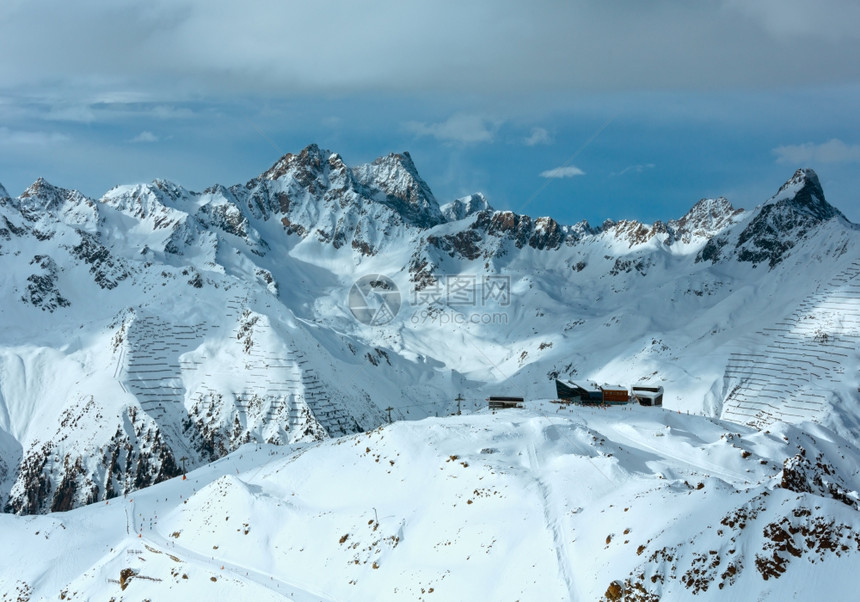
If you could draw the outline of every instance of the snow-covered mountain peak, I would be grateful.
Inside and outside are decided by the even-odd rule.
[[[287,153],[280,158],[272,167],[261,175],[261,179],[277,180],[292,172],[294,176],[304,185],[308,184],[322,171],[324,161],[335,154],[328,151],[321,150],[317,144],[310,144],[297,154]]]
[[[6,199],[10,198],[8,193],[5,188],[1,183],[0,186],[0,199]]]
[[[655,228],[635,220],[623,220],[617,221],[608,219],[603,222],[601,227],[601,231],[611,238],[623,239],[628,241],[631,247],[635,245],[644,243],[651,239],[659,230],[666,231],[662,222],[655,222]]]
[[[681,218],[676,222],[681,223],[686,222],[718,221],[737,214],[744,209],[735,209],[729,200],[722,196],[715,198],[704,198],[699,201]]]
[[[96,213],[95,202],[76,190],[69,190],[52,185],[43,178],[40,178],[27,188],[13,204],[17,207],[26,220],[33,222],[56,218],[68,223],[80,226],[93,221]]]
[[[54,186],[48,182],[44,178],[40,177],[22,193],[19,197],[23,205],[31,209],[40,208],[50,211],[55,210],[70,196],[76,192]]]
[[[608,236],[628,243],[629,247],[643,245],[654,239],[668,247],[682,242],[685,252],[699,247],[737,221],[743,213],[743,209],[735,209],[727,199],[720,197],[716,199],[703,199],[696,203],[682,218],[665,223],[659,220],[650,225],[634,220],[606,220],[599,229]]]
[[[836,216],[844,217],[839,211],[825,200],[824,193],[817,175],[811,168],[798,169],[790,179],[782,185],[776,194],[764,204],[764,206],[781,205],[790,211],[801,213],[816,221],[824,221]]]
[[[42,191],[56,188],[48,182],[45,178],[39,177],[36,181],[27,188],[20,196],[22,198],[26,198],[37,195]]]
[[[799,168],[779,189],[775,196],[770,200],[772,201],[784,198],[789,198],[793,196],[802,188],[808,185],[811,185],[821,192],[821,184],[815,171],[809,168]]]
[[[482,193],[475,193],[455,200],[444,205],[440,208],[443,215],[447,221],[457,221],[471,216],[481,211],[493,211],[492,207]]]
[[[835,219],[844,227],[853,227],[849,221],[835,208],[826,201],[819,179],[812,169],[798,169],[790,179],[782,185],[775,195],[750,212],[738,212],[738,217],[729,219],[737,225],[729,231],[712,235],[697,256],[697,261],[703,260],[717,262],[734,257],[739,261],[756,265],[764,263],[773,268],[791,254],[793,248]],[[836,253],[839,246],[835,238],[827,253]],[[844,233],[842,228],[838,228],[840,238]]]
[[[793,247],[835,218],[847,226],[851,223],[835,208],[826,201],[817,175],[810,169],[799,169],[779,190],[776,194],[751,213],[752,217],[737,237],[737,259],[754,264],[766,263],[772,268],[783,261]],[[712,241],[708,245],[722,244],[726,241]]]
[[[150,188],[158,191],[163,198],[165,197],[176,203],[182,202],[197,196],[194,192],[188,190],[176,183],[162,178],[157,178],[151,183]]]
[[[287,153],[258,178],[246,184],[244,189],[254,195],[274,198],[275,203],[263,202],[264,214],[273,209],[278,214],[288,214],[288,229],[306,232],[319,230],[320,220],[353,221],[366,213],[367,202],[381,205],[399,216],[393,220],[422,228],[435,226],[446,221],[430,188],[419,174],[408,152],[390,154],[363,165],[348,167],[339,154],[311,144],[297,154]],[[328,210],[320,213],[320,208],[307,206],[311,200],[315,206],[321,197],[325,200]],[[342,223],[353,230],[356,224]],[[379,214],[387,224],[392,220]],[[234,187],[230,190],[241,195]],[[345,214],[355,214],[348,219]]]
[[[172,226],[177,220],[186,216],[190,208],[192,195],[184,189],[164,180],[156,180],[149,184],[139,184],[115,187],[109,191],[101,198],[101,202],[141,221],[154,220],[152,227],[156,229]]]
[[[680,219],[670,221],[668,225],[675,231],[677,236],[682,238],[686,235],[705,237],[709,238],[719,233],[744,213],[744,209],[737,209],[724,197],[719,197],[715,199],[709,198],[701,199]]]
[[[421,227],[429,227],[443,222],[444,218],[437,202],[430,188],[419,174],[409,153],[394,153],[378,158],[371,163],[353,167],[352,172],[359,183],[377,193],[377,198],[394,209],[410,222]]]

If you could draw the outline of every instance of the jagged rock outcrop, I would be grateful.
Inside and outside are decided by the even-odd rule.
[[[609,220],[603,224],[602,231],[627,242],[630,248],[645,244],[655,237],[667,246],[680,243],[687,245],[700,243],[711,239],[731,226],[745,212],[741,209],[735,209],[727,199],[720,197],[716,199],[703,199],[698,202],[681,218],[667,222],[657,221],[651,225],[632,220],[622,220],[617,222]]]
[[[845,504],[856,510],[860,509],[860,498],[857,493],[844,483],[843,479],[835,468],[827,462],[823,454],[819,452],[811,458],[804,447],[798,446],[799,450],[797,454],[785,460],[779,483],[781,488],[800,493],[812,493],[819,496],[832,498]]]
[[[512,240],[517,248],[522,248],[526,246],[539,250],[560,248],[565,239],[565,233],[556,221],[548,217],[541,217],[533,219],[526,215],[519,215],[510,211],[498,211],[491,213],[487,212],[481,213],[472,225],[472,229],[485,232],[489,235]]]
[[[158,427],[144,414],[131,407],[127,408],[117,424],[115,433],[100,448],[81,452],[63,451],[62,443],[73,431],[78,420],[102,419],[91,399],[77,408],[70,408],[64,412],[57,431],[50,441],[34,441],[22,460],[4,510],[18,514],[34,514],[48,511],[59,512],[103,500],[107,500],[152,485],[181,474],[182,469],[170,446],[165,443]]]
[[[69,307],[70,301],[63,296],[58,287],[58,278],[60,270],[55,260],[49,256],[35,255],[29,264],[37,267],[42,271],[28,275],[26,290],[21,300],[45,311],[52,312],[60,308]]]
[[[129,277],[129,272],[124,268],[122,260],[113,257],[108,248],[104,245],[94,236],[86,232],[80,231],[80,242],[70,248],[72,256],[90,266],[89,270],[96,283],[103,289],[113,289],[122,281]]]

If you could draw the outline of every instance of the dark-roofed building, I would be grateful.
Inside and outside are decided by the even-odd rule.
[[[523,408],[524,401],[524,397],[496,396],[492,396],[487,399],[489,409],[493,410],[498,409]]]
[[[568,380],[556,379],[557,398],[562,400],[583,403],[591,403],[598,404],[603,402],[603,395],[599,386],[595,383],[586,381],[580,382],[572,381]]]

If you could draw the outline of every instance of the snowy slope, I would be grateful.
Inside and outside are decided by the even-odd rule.
[[[816,425],[782,426],[768,432],[674,411],[642,407],[586,408],[531,401],[525,409],[399,423],[373,431],[297,447],[248,444],[221,460],[145,490],[66,513],[25,517],[0,515],[0,528],[18,552],[0,567],[0,587],[7,598],[24,591],[31,599],[182,600],[208,594],[222,599],[303,600],[607,600],[624,590],[637,600],[736,599],[851,599],[854,589],[852,577],[860,555],[858,447]]]
[[[815,421],[854,441],[858,423],[858,229],[826,202],[814,172],[801,170],[761,207],[742,212],[723,199],[701,200],[682,218],[652,225],[630,222],[565,226],[550,219],[494,211],[480,194],[440,206],[407,153],[390,155],[363,166],[348,167],[340,156],[311,145],[246,183],[196,192],[163,180],[114,188],[96,200],[40,180],[16,199],[0,193],[0,275],[5,303],[0,305],[0,499],[5,511],[28,513],[62,510],[128,493],[210,462],[249,442],[287,444],[368,430],[388,421],[450,414],[460,393],[471,410],[495,391],[550,398],[556,376],[629,384],[650,382],[665,385],[667,407],[767,427],[777,421]],[[347,303],[353,282],[368,274],[387,275],[400,291],[400,307],[390,323],[369,325],[356,320]]]

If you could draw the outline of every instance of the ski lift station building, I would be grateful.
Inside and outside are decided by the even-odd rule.
[[[591,381],[575,381],[556,379],[557,397],[561,399],[586,404],[599,404],[612,405],[629,403],[630,393],[627,387],[620,385],[599,385]]]

